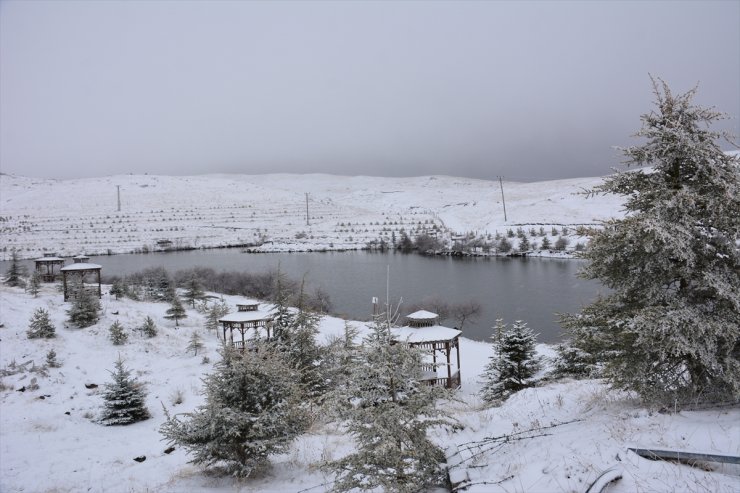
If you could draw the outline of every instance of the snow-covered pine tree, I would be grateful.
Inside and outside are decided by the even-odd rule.
[[[209,309],[207,314],[205,327],[208,331],[212,331],[216,332],[219,328],[219,320],[225,315],[229,313],[229,308],[225,301],[226,300],[221,299],[219,303],[213,303]]]
[[[186,311],[181,302],[176,292],[171,295],[172,297],[171,306],[168,310],[167,308],[166,315],[163,317],[175,321],[176,327],[179,326],[179,320],[187,317]]]
[[[123,327],[117,319],[109,328],[109,337],[113,345],[122,345],[127,342],[128,336]]]
[[[436,389],[419,382],[421,359],[419,351],[402,342],[392,342],[389,324],[377,318],[359,353],[358,362],[350,368],[349,386],[344,392],[344,401],[355,404],[349,412],[348,430],[356,442],[357,451],[343,458],[326,464],[326,468],[336,473],[333,491],[368,490],[377,489],[388,492],[416,492],[427,486],[444,482],[444,455],[441,449],[429,440],[426,433],[430,428],[451,425],[442,410],[435,408]]]
[[[527,236],[523,235],[520,240],[518,246],[519,253],[520,252],[525,252],[529,250],[530,248],[530,243]]]
[[[195,331],[193,331],[189,340],[188,345],[185,352],[193,352],[193,356],[197,356],[199,350],[202,350],[204,347],[204,345],[199,334]]]
[[[541,249],[544,250],[548,250],[552,247],[551,242],[548,236],[544,236],[541,243]]]
[[[100,302],[97,296],[90,291],[86,289],[81,284],[75,289],[76,295],[72,302],[72,305],[67,312],[69,318],[69,322],[80,328],[88,327],[95,324],[99,320]]]
[[[351,368],[356,361],[358,356],[359,346],[356,341],[360,331],[346,320],[343,331],[342,336],[335,336],[330,338],[326,347],[325,356],[322,362],[328,387],[335,392],[343,393],[347,387],[349,378],[348,368]],[[334,407],[333,403],[330,407]]]
[[[36,270],[34,270],[31,275],[29,279],[28,286],[28,292],[35,297],[37,297],[40,291],[41,281],[41,277],[40,273]]]
[[[196,274],[191,275],[186,284],[186,291],[184,297],[187,302],[191,304],[192,308],[195,308],[195,304],[197,300],[201,299],[205,293],[202,288],[199,281],[195,275]]]
[[[155,323],[153,319],[149,316],[147,316],[143,324],[139,329],[144,335],[150,338],[157,336],[157,328]]]
[[[519,320],[515,321],[511,329],[507,330],[501,319],[497,319],[497,334],[492,335],[494,351],[484,373],[484,383],[481,393],[482,398],[489,402],[504,400],[514,393],[532,385],[533,381],[532,377],[536,374],[540,367],[539,361],[535,354],[536,336],[526,323]]]
[[[57,358],[57,355],[53,348],[52,348],[47,352],[46,357],[46,366],[50,368],[57,368],[61,366],[61,364]]]
[[[10,264],[6,273],[4,281],[8,286],[15,287],[22,287],[24,284],[22,277],[25,270],[20,263],[20,261],[17,249],[13,248],[11,254]]]
[[[116,300],[120,299],[120,297],[125,295],[126,291],[123,279],[119,278],[114,280],[109,293],[115,296]]]
[[[257,351],[244,356],[225,345],[222,351],[222,360],[215,364],[215,371],[204,379],[205,403],[190,414],[168,416],[160,431],[170,444],[182,446],[193,456],[192,463],[207,466],[220,466],[228,473],[242,477],[249,476],[254,470],[267,464],[271,454],[285,451],[289,444],[305,428],[305,418],[299,406],[300,394],[290,371],[285,365],[280,355],[261,340]]]
[[[27,332],[27,336],[29,339],[38,338],[52,338],[56,337],[55,328],[50,320],[48,311],[42,308],[38,308],[34,313],[30,321],[29,328]]]
[[[119,358],[115,364],[115,371],[111,372],[114,381],[106,384],[103,392],[104,408],[99,420],[101,424],[108,426],[113,425],[125,425],[148,419],[150,415],[145,404],[146,393],[141,384],[132,379],[130,370],[124,368],[123,361]]]
[[[605,365],[604,374],[615,388],[636,390],[645,400],[673,407],[676,403],[736,399],[740,396],[740,255],[738,247],[740,235],[740,158],[723,153],[716,142],[722,135],[709,129],[710,125],[724,116],[715,110],[692,105],[696,89],[675,96],[662,80],[653,80],[657,109],[642,116],[642,128],[636,135],[645,139],[645,144],[624,149],[628,166],[651,166],[612,175],[594,191],[598,193],[611,193],[624,196],[627,217],[608,221],[596,232],[583,256],[589,261],[581,276],[599,280],[611,290],[577,314],[564,316],[561,322],[571,333],[572,345],[592,354]]]

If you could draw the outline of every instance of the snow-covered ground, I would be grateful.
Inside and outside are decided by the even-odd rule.
[[[85,330],[65,327],[67,305],[53,286],[46,284],[37,299],[17,288],[0,287],[0,369],[3,373],[0,395],[0,492],[86,491],[117,492],[167,491],[323,492],[331,478],[317,468],[321,461],[337,458],[351,449],[352,444],[337,426],[316,425],[293,444],[288,452],[272,458],[272,468],[258,477],[239,480],[209,476],[187,462],[189,458],[181,448],[167,455],[158,430],[164,419],[163,404],[173,413],[188,412],[201,403],[201,379],[218,357],[216,335],[205,332],[203,317],[191,308],[179,329],[163,317],[168,305],[103,297],[103,316],[97,324]],[[740,456],[740,409],[734,408],[663,414],[642,407],[625,394],[611,391],[600,381],[562,381],[520,392],[500,407],[486,408],[477,396],[479,377],[491,353],[490,345],[463,339],[461,344],[462,386],[455,401],[441,403],[451,410],[463,428],[455,432],[439,432],[434,439],[450,450],[454,478],[470,482],[470,492],[558,492],[583,491],[605,470],[617,464],[623,469],[622,479],[610,487],[609,492],[740,491],[740,466],[695,467],[666,462],[650,462],[626,450],[634,446]],[[128,426],[106,428],[92,421],[102,409],[101,391],[118,356],[146,386],[151,419]],[[113,346],[108,337],[108,327],[117,319],[130,331],[148,315],[156,320],[160,334],[150,339],[133,332],[124,346]],[[57,330],[56,340],[28,340],[25,332],[34,309],[47,308]],[[320,325],[320,341],[341,332],[345,321],[325,316]],[[49,349],[54,348],[63,366],[40,372],[30,371],[33,365],[41,366]],[[207,348],[196,356],[185,353],[192,331],[200,332]],[[539,436],[498,444],[486,438],[553,426],[518,437]],[[553,354],[549,346],[539,346],[541,355]],[[183,396],[183,403],[174,406],[176,392]],[[231,307],[239,298],[226,296]],[[34,377],[39,389],[29,390]],[[11,375],[13,367],[26,369]],[[87,389],[86,384],[98,384],[98,388]],[[132,460],[145,455],[143,463]],[[212,363],[202,363],[205,354]]]
[[[213,175],[177,177],[142,175],[122,175],[88,179],[48,180],[0,174],[0,232],[3,238],[0,259],[7,259],[12,248],[18,249],[22,258],[35,258],[51,252],[61,255],[121,253],[158,249],[158,242],[170,241],[172,247],[214,247],[232,245],[258,245],[260,251],[273,251],[362,248],[370,241],[400,239],[402,230],[412,237],[421,232],[433,233],[446,242],[461,234],[492,235],[520,227],[527,231],[544,227],[552,242],[551,226],[568,226],[572,235],[578,225],[586,225],[621,214],[622,199],[612,196],[588,197],[578,193],[599,183],[601,178],[586,178],[530,183],[504,182],[506,221],[499,182],[442,176],[404,178],[354,177],[327,175]],[[583,239],[573,236],[570,248]],[[309,225],[306,220],[307,193]],[[121,204],[118,212],[118,187]]]

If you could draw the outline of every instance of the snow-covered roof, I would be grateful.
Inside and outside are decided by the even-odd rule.
[[[102,269],[102,266],[98,264],[88,263],[76,263],[68,265],[60,269],[63,271],[90,270]]]
[[[38,258],[34,260],[37,262],[42,262],[40,261],[49,262],[60,262],[58,261],[64,262],[65,260],[64,258],[56,257],[41,257],[43,258]]]
[[[392,334],[397,340],[412,343],[430,342],[439,341],[450,341],[462,334],[462,331],[438,325],[423,327],[418,328],[405,326],[391,329]]]
[[[262,320],[273,320],[273,316],[270,312],[263,311],[257,310],[259,311],[247,311],[235,312],[224,315],[218,322],[233,322],[237,323],[246,322],[252,322]]]
[[[420,320],[433,319],[438,317],[438,314],[424,310],[420,310],[410,314],[406,318]]]
[[[237,307],[239,305],[256,305],[260,304],[260,301],[252,299],[242,299],[244,300],[237,301],[236,303]]]

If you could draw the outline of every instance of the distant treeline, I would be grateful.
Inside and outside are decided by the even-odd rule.
[[[172,274],[164,267],[154,267],[123,276],[105,276],[103,282],[113,284],[116,291],[133,299],[156,301],[170,301],[175,288],[187,289],[194,279],[203,290],[270,301],[275,298],[278,276],[281,277],[282,288],[289,293],[291,302],[294,306],[298,304],[301,290],[302,282],[288,277],[276,270],[259,273],[216,271],[212,268],[198,267],[177,271]],[[304,284],[304,307],[323,313],[327,313],[332,309],[329,294],[319,287],[313,288]]]

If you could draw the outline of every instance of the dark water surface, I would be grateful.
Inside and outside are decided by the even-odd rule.
[[[91,257],[90,261],[103,266],[103,275],[122,275],[161,265],[171,272],[199,266],[220,270],[259,273],[279,268],[291,278],[299,279],[305,275],[310,288],[321,286],[330,296],[334,311],[353,319],[366,320],[372,313],[372,297],[376,296],[384,303],[386,295],[386,270],[390,267],[390,300],[396,304],[401,297],[404,305],[419,302],[428,297],[442,298],[450,302],[478,301],[483,307],[483,312],[476,320],[464,322],[464,337],[487,342],[497,317],[509,323],[519,318],[540,334],[539,341],[556,343],[561,333],[556,313],[573,312],[594,299],[601,288],[598,283],[577,278],[576,273],[583,263],[577,260],[537,258],[456,258],[394,253],[346,252],[330,252],[246,254],[237,249],[216,249],[164,253],[136,254]],[[7,262],[2,262],[0,269],[7,270]],[[33,262],[23,262],[31,267]]]

